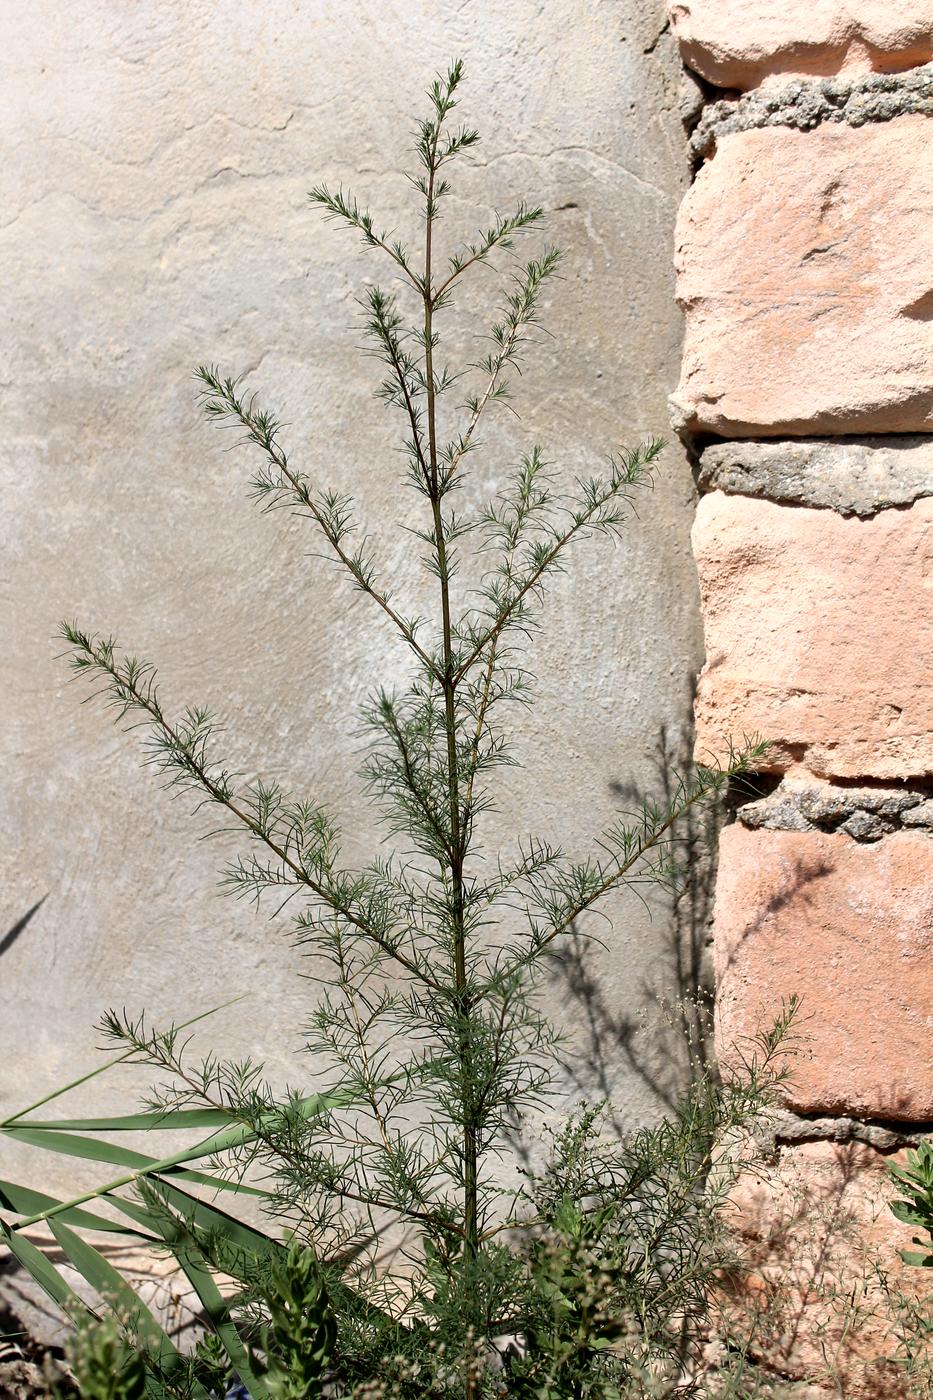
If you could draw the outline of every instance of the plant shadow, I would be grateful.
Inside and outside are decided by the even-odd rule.
[[[43,895],[40,899],[33,904],[7,932],[0,941],[0,956],[9,951],[20,937],[43,904],[47,896]]]
[[[699,1081],[717,1073],[713,1045],[715,990],[712,951],[712,922],[719,834],[741,803],[759,796],[775,781],[768,775],[751,774],[733,782],[724,802],[690,807],[677,825],[668,851],[672,877],[653,889],[650,901],[644,900],[653,924],[653,947],[650,969],[620,1007],[607,986],[604,969],[592,955],[591,940],[575,927],[553,965],[563,1003],[565,1023],[574,1027],[573,1050],[563,1060],[562,1071],[574,1094],[586,1101],[603,1100],[607,1105],[607,1123],[621,1136],[632,1129],[631,1112],[617,1102],[620,1070],[646,1090],[661,1116],[676,1112]],[[661,726],[651,756],[652,779],[648,785],[652,801],[667,805],[674,801],[680,777],[689,775],[693,765],[690,737]],[[797,868],[781,902],[807,897],[806,887],[831,872],[823,861]],[[609,789],[628,811],[637,811],[645,799],[645,790],[611,779]],[[776,910],[771,904],[759,910],[743,934],[743,942]]]

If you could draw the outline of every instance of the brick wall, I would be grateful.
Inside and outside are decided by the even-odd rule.
[[[694,182],[682,204],[676,234],[678,293],[686,324],[681,380],[671,404],[676,425],[697,452],[701,491],[693,540],[703,599],[706,659],[696,702],[697,753],[705,758],[752,732],[772,742],[765,796],[743,804],[721,841],[714,933],[720,1053],[766,1023],[784,998],[801,996],[803,1045],[776,1132],[771,1170],[742,1191],[743,1229],[758,1255],[762,1296],[780,1275],[795,1282],[793,1313],[762,1327],[755,1346],[777,1372],[828,1394],[876,1396],[912,1393],[910,1381],[885,1361],[897,1340],[871,1278],[866,1243],[894,1270],[901,1237],[886,1208],[885,1160],[933,1125],[933,435],[933,296],[933,2],[927,0],[678,0],[669,11],[693,85]],[[844,1217],[855,1227],[829,1241],[827,1220]],[[841,1283],[853,1293],[848,1313],[833,1292]]]

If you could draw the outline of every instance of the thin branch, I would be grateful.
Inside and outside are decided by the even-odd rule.
[[[215,803],[223,807],[249,832],[268,847],[282,864],[292,871],[300,882],[325,904],[417,979],[438,992],[443,990],[440,983],[368,924],[350,907],[340,903],[326,887],[317,881],[254,821],[210,775],[203,762],[164,717],[150,685],[145,693],[131,680],[121,674],[107,653],[94,647],[91,638],[67,627],[66,639],[83,652],[95,666],[110,676],[125,707],[133,706],[145,712],[167,741],[177,762]]]
[[[603,491],[593,498],[585,508],[574,515],[571,525],[543,552],[532,570],[501,611],[492,625],[475,644],[454,674],[453,683],[457,686],[489,643],[496,640],[528,594],[533,590],[573,538],[586,528],[599,526],[598,513],[616,497],[624,486],[639,483],[644,477],[644,469],[657,455],[662,447],[659,441],[653,441],[642,448],[637,450],[627,458],[621,470],[613,475]]]
[[[397,327],[390,322],[388,306],[376,289],[372,289],[369,295],[369,302],[374,318],[373,324],[389,355],[389,360],[401,389],[412,433],[412,441],[426,487],[430,478],[430,472],[421,437],[421,430],[408,379],[401,357],[401,347],[396,333]]]
[[[451,260],[452,272],[433,294],[434,306],[438,306],[441,299],[456,280],[472,266],[485,259],[495,247],[509,248],[512,235],[540,221],[543,217],[543,210],[539,207],[528,209],[522,202],[514,214],[506,217],[499,216],[496,226],[485,233],[478,244],[469,246],[469,257],[462,260],[456,257]]]
[[[405,251],[400,243],[390,244],[387,235],[376,232],[371,215],[365,210],[360,209],[356,199],[350,202],[341,189],[334,193],[322,184],[309,192],[309,199],[323,208],[327,217],[339,219],[358,231],[367,245],[377,247],[386,253],[401,270],[414,289],[420,293],[424,291],[421,281],[410,268]]]
[[[279,424],[267,414],[253,412],[252,400],[247,404],[237,393],[239,381],[221,377],[213,367],[201,365],[194,374],[202,384],[201,396],[206,412],[213,417],[230,416],[236,418],[246,430],[251,440],[264,451],[270,464],[284,478],[301,507],[310,514],[321,529],[338,559],[352,576],[358,588],[373,599],[394,624],[419,660],[440,679],[432,659],[417,642],[413,629],[392,607],[387,597],[375,588],[359,560],[348,555],[341,544],[341,533],[334,520],[327,515],[312,495],[307,483],[291,469],[276,437]]]
[[[650,836],[636,842],[634,848],[600,883],[597,887],[582,897],[563,913],[558,923],[553,926],[543,938],[536,938],[533,951],[535,957],[547,946],[568,929],[581,914],[590,908],[623,879],[648,852],[657,848],[670,830],[689,810],[712,795],[721,792],[731,778],[751,770],[754,761],[761,758],[768,746],[764,744],[754,744],[738,756],[723,770],[701,770],[695,787],[679,805],[671,804],[666,817],[652,829]]]
[[[489,369],[489,377],[483,394],[473,402],[470,422],[466,431],[459,441],[443,471],[443,486],[446,490],[460,463],[470,448],[471,440],[482,415],[491,399],[498,396],[500,376],[507,363],[512,360],[521,341],[521,331],[534,322],[540,288],[545,280],[554,274],[560,259],[557,249],[549,249],[539,261],[531,261],[525,266],[522,278],[518,279],[518,290],[510,295],[504,324],[494,327],[493,334],[499,348],[482,366]]]
[[[380,707],[380,712],[397,746],[401,760],[405,786],[421,810],[428,825],[436,837],[448,861],[453,858],[450,834],[444,828],[420,787],[413,766],[410,753],[393,707],[386,697]]]

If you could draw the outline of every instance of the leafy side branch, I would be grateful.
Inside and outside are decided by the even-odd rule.
[[[428,975],[392,941],[392,909],[377,904],[373,889],[365,877],[352,877],[334,867],[335,830],[326,811],[317,805],[286,802],[278,789],[256,781],[241,794],[236,791],[231,773],[210,756],[210,742],[218,723],[205,709],[188,709],[174,726],[166,720],[159,701],[154,668],[132,656],[117,659],[112,639],[93,638],[68,623],[62,625],[61,635],[71,645],[73,671],[106,677],[106,697],[122,718],[139,711],[151,721],[147,760],[166,776],[170,786],[191,786],[205,799],[220,806],[273,855],[278,865],[265,867],[257,861],[238,867],[238,875],[257,893],[264,887],[303,886],[326,907],[419,979]]]

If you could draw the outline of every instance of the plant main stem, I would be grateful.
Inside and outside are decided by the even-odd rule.
[[[473,1071],[469,1022],[471,1007],[468,986],[463,876],[466,836],[466,826],[461,822],[456,717],[456,688],[450,603],[449,572],[441,500],[439,464],[437,445],[436,399],[433,365],[433,327],[432,250],[438,121],[429,157],[426,202],[424,296],[424,334],[430,491],[441,600],[444,698],[449,800],[453,962],[457,1012],[459,1019],[459,1061],[462,1115],[464,1263],[469,1267],[476,1259],[479,1247],[478,1160]],[[466,1375],[466,1400],[475,1400],[477,1383],[471,1366]]]

